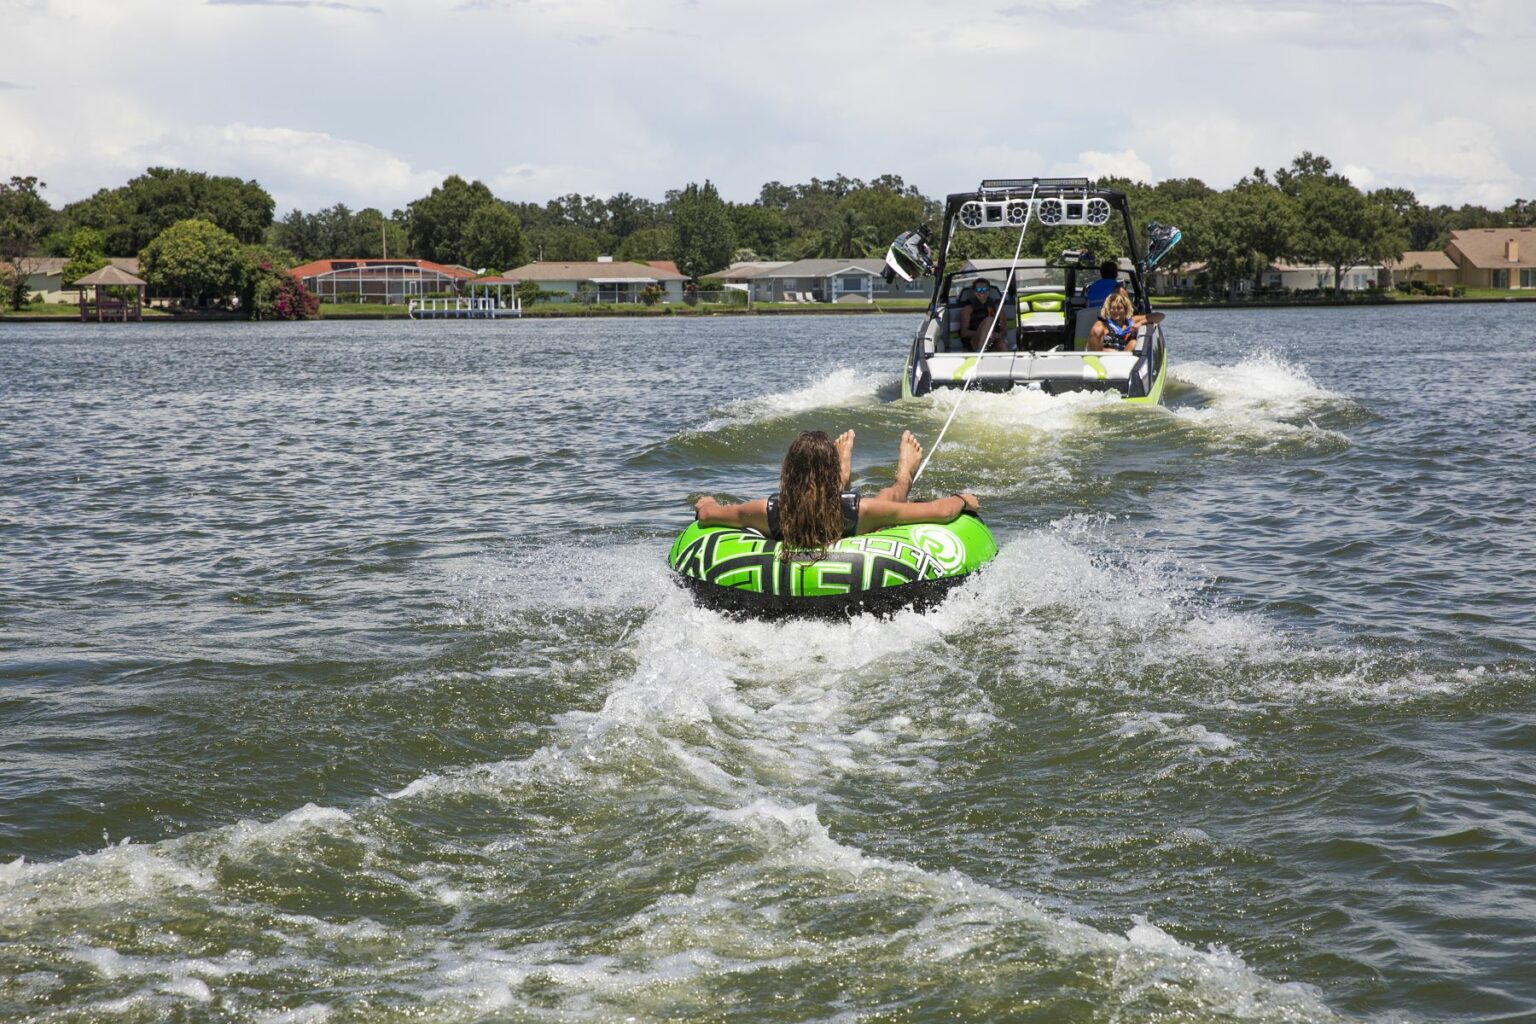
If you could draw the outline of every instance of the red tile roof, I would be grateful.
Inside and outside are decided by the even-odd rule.
[[[653,265],[621,261],[614,262],[553,261],[532,263],[504,272],[502,277],[510,281],[532,280],[545,281],[598,281],[616,279],[632,281],[647,281],[686,280],[681,273],[671,272]]]
[[[326,259],[313,261],[292,269],[291,273],[300,278],[312,277],[331,272],[336,269],[335,264],[341,263],[352,264],[347,270],[384,266],[392,267],[399,266],[417,268],[426,271],[433,271],[446,276],[459,279],[469,279],[475,277],[474,273],[463,268],[445,265],[425,260],[391,259]]]

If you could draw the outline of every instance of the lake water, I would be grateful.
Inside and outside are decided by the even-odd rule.
[[[1529,306],[1191,312],[1169,316],[1172,380],[1165,409],[1124,408],[1097,396],[969,395],[920,489],[975,489],[1003,548],[997,561],[933,612],[838,624],[736,623],[695,607],[669,580],[663,557],[696,495],[761,496],[797,428],[857,429],[856,476],[869,489],[887,482],[902,429],[930,443],[955,399],[901,401],[897,381],[915,316],[629,321],[0,327],[0,1020],[65,1021],[1512,1021],[1536,1017],[1536,586],[1531,573],[1536,334]]]

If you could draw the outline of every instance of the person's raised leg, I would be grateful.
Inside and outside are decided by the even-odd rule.
[[[840,488],[846,491],[850,488],[852,470],[851,457],[856,434],[853,430],[847,430],[836,438],[834,445],[838,453],[840,468]]]
[[[921,463],[923,449],[910,431],[905,430],[899,443],[898,460],[893,484],[880,492],[878,498],[886,500],[900,502],[907,501],[914,475]]]

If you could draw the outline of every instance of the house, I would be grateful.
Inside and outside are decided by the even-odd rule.
[[[31,257],[23,259],[22,266],[28,273],[27,283],[30,294],[42,294],[43,301],[53,303],[74,303],[77,299],[77,291],[62,280],[62,273],[69,260],[61,257]],[[135,276],[139,275],[139,260],[135,257],[114,257],[109,259],[109,265]]]
[[[1332,291],[1334,287],[1334,272],[1331,266],[1315,264],[1293,264],[1286,261],[1275,261],[1268,264],[1260,276],[1261,287],[1268,291]],[[1154,294],[1173,295],[1200,291],[1206,287],[1209,279],[1209,268],[1206,262],[1193,262],[1170,269],[1156,269],[1151,276],[1150,286]],[[1363,264],[1344,270],[1343,291],[1362,291],[1375,287],[1385,270],[1381,264]],[[1248,296],[1254,292],[1254,281],[1251,275],[1232,282],[1234,296]]]
[[[1266,287],[1271,290],[1302,291],[1333,291],[1335,287],[1335,276],[1333,267],[1320,264],[1297,265],[1284,261],[1274,261],[1267,268],[1263,279]],[[1367,290],[1378,285],[1384,268],[1381,264],[1361,264],[1344,270],[1341,290],[1346,292]]]
[[[722,270],[704,276],[710,280],[717,280],[732,284],[744,284],[764,271],[775,269],[788,265],[788,261],[742,261],[734,263]]]
[[[896,279],[888,285],[883,278],[884,260],[876,258],[854,258],[850,259],[806,259],[759,271],[744,280],[752,286],[754,299],[761,301],[872,302],[878,299],[899,298],[926,298],[932,292],[932,282],[919,278],[909,283]]]
[[[719,282],[725,289],[733,289],[747,293],[750,299],[761,298],[772,293],[768,291],[759,293],[753,282],[754,278],[767,271],[789,265],[787,261],[745,261],[734,263],[722,270],[705,276],[706,287],[713,287],[715,282]]]
[[[458,292],[464,283],[476,277],[475,273],[467,268],[413,259],[324,259],[310,262],[292,269],[291,273],[300,279],[308,291],[326,303],[399,303],[436,292]]]
[[[1202,260],[1171,267],[1158,267],[1152,271],[1148,285],[1153,294],[1173,295],[1194,293],[1203,287],[1208,270],[1208,264]]]
[[[713,287],[713,282],[719,282],[726,288],[747,292],[749,299],[763,299],[772,294],[771,289],[760,291],[754,281],[757,276],[767,271],[789,265],[787,261],[743,261],[734,263],[722,270],[705,276],[709,286]]]
[[[1472,288],[1517,289],[1536,287],[1536,228],[1484,228],[1452,231],[1445,253],[1457,266],[1461,285]]]
[[[644,290],[653,285],[662,288],[662,302],[681,302],[684,296],[683,287],[688,278],[678,272],[665,270],[655,265],[601,258],[594,262],[535,262],[504,272],[499,280],[509,282],[535,281],[545,291],[560,293],[569,301],[575,300],[579,294],[591,294],[597,302],[612,303],[641,302]]]
[[[1385,267],[1389,277],[1389,284],[1395,286],[1412,281],[1422,282],[1432,285],[1449,287],[1461,284],[1460,269],[1456,263],[1446,252],[1439,250],[1405,251],[1400,259],[1386,261]]]

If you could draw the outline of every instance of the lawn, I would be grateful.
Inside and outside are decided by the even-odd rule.
[[[1536,290],[1530,289],[1513,290],[1509,289],[1481,288],[1466,288],[1465,293],[1465,298],[1488,299],[1523,300],[1536,299]]]
[[[30,303],[20,310],[0,310],[0,318],[9,317],[52,317],[64,319],[79,319],[79,305],[73,302],[63,303]],[[163,311],[145,306],[142,312],[146,318],[167,316]]]
[[[1447,303],[1474,300],[1536,301],[1536,289],[1516,290],[1484,288],[1467,288],[1463,296],[1429,296],[1386,290],[1367,294],[1346,292],[1340,300],[1332,297],[1297,297],[1267,296],[1254,299],[1239,299],[1228,301],[1177,296],[1152,296],[1152,307],[1161,309],[1194,308],[1217,308],[1225,306],[1264,306],[1367,305],[1373,303]]]
[[[406,305],[393,305],[381,303],[321,303],[319,310],[319,318],[339,316],[372,317],[383,319],[398,318],[406,318],[408,314]]]

